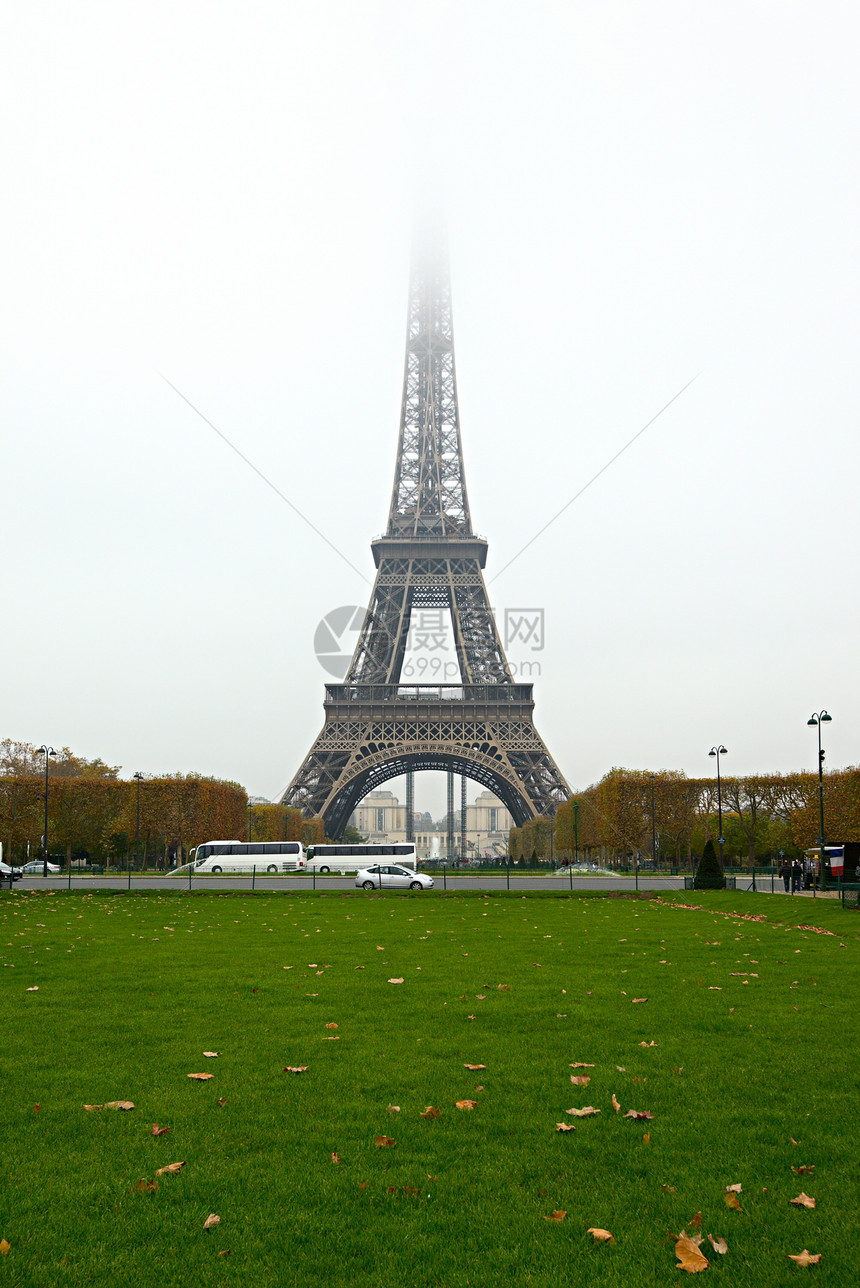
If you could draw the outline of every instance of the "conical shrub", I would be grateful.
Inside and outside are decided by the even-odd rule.
[[[725,889],[725,878],[721,864],[712,841],[708,840],[705,845],[695,873],[694,888],[698,890],[711,889]]]

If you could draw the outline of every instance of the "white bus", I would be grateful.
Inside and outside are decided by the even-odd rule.
[[[415,870],[417,866],[416,846],[411,841],[386,844],[314,844],[308,849],[307,870],[323,874],[336,871],[344,875],[357,872],[384,858],[392,859],[398,864]]]
[[[273,874],[305,870],[307,861],[307,853],[303,844],[297,841],[239,843],[235,841],[210,841],[200,845],[190,853],[190,864],[195,872],[222,873],[248,873],[253,872]],[[189,865],[185,865],[185,872]]]

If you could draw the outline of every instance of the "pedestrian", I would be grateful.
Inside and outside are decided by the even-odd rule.
[[[802,888],[803,871],[799,862],[796,858],[791,865],[791,894],[796,893],[798,887]]]
[[[785,893],[789,892],[791,873],[791,866],[787,858],[784,858],[780,871],[780,874],[783,880]]]

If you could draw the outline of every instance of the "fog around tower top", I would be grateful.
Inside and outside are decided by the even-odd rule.
[[[327,672],[313,649],[316,627],[340,606],[365,606],[374,572],[369,540],[385,529],[398,439],[413,212],[444,211],[450,254],[462,442],[473,527],[490,542],[486,577],[511,661],[535,688],[537,726],[570,783],[582,787],[616,765],[708,773],[707,748],[725,741],[734,773],[814,767],[809,712],[828,707],[828,766],[858,763],[856,532],[858,465],[857,155],[859,14],[844,3],[724,3],[516,0],[404,5],[385,0],[210,5],[158,0],[140,11],[83,0],[21,6],[6,20],[0,67],[5,140],[2,440],[5,489],[3,737],[63,746],[132,771],[196,770],[232,779],[271,799],[283,790],[319,731]],[[507,571],[495,575],[694,375],[696,381]],[[299,518],[298,509],[347,557],[342,559]],[[412,659],[447,661],[442,643]]]

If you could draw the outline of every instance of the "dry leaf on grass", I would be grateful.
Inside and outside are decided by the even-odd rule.
[[[189,1079],[201,1081],[211,1080],[214,1076],[213,1074],[205,1072],[201,1073],[193,1073],[186,1075]]]
[[[592,1068],[596,1066],[592,1063],[580,1062],[572,1062],[569,1067],[574,1068]]]
[[[403,977],[395,977],[391,978],[387,981],[391,984],[401,984],[405,981]]]
[[[701,1251],[698,1242],[682,1231],[675,1245],[675,1254],[678,1259],[678,1264],[676,1268],[685,1270],[690,1273],[696,1273],[709,1268],[709,1263]]]
[[[142,1193],[151,1193],[157,1191],[159,1187],[156,1181],[150,1181],[145,1178],[141,1178],[135,1185],[135,1191]]]
[[[375,1137],[374,1143],[377,1148],[391,1148],[395,1146],[396,1142],[394,1139],[384,1135],[380,1135]]]
[[[675,1194],[677,1192],[676,1187],[665,1184],[661,1185],[662,1192]]]
[[[689,1223],[692,1227],[697,1229],[701,1228],[702,1222],[702,1216],[701,1212],[697,1212]],[[696,1241],[701,1243],[701,1238]]]
[[[742,1183],[734,1183],[736,1184],[729,1185],[725,1187],[725,1193],[736,1193],[738,1194],[742,1192]]]
[[[798,1266],[805,1267],[814,1264],[819,1264],[822,1258],[822,1254],[811,1254],[808,1250],[804,1249],[800,1254],[795,1255],[791,1254],[787,1254],[788,1258],[795,1262]],[[0,1250],[2,1250],[2,1245],[0,1245]]]
[[[39,991],[39,986],[35,985],[37,986],[31,986],[26,989],[26,991]]]
[[[575,1124],[567,1124],[562,1122],[560,1123],[556,1123],[556,1132],[569,1132],[577,1130]]]
[[[155,1177],[171,1174],[176,1174],[182,1170],[186,1165],[186,1160],[181,1161],[169,1164],[155,1172]]]
[[[288,1072],[296,1074],[302,1073],[307,1070],[308,1066],[285,1066],[283,1069],[284,1072]]]
[[[387,1107],[387,1111],[390,1113],[400,1113],[400,1106],[389,1104]]]
[[[727,1244],[726,1240],[720,1237],[715,1238],[710,1232],[707,1236],[715,1252],[723,1256],[727,1251]]]
[[[114,1101],[101,1104],[84,1105],[84,1109],[88,1111],[95,1111],[104,1108],[109,1108],[126,1111],[134,1109],[134,1103],[129,1101]]]
[[[441,1116],[441,1109],[432,1105],[426,1107],[424,1111],[421,1111],[420,1116],[426,1119],[434,1119]]]
[[[468,1064],[464,1064],[464,1068],[471,1071],[477,1071],[486,1069],[486,1065],[482,1064]]]
[[[730,1192],[724,1195],[726,1205],[730,1210],[743,1211],[736,1193]]]
[[[217,1058],[220,1053],[215,1051],[204,1051],[202,1055],[206,1058]]]
[[[814,1209],[816,1205],[816,1200],[802,1192],[797,1197],[790,1200],[791,1205],[801,1206],[808,1209]]]
[[[472,1110],[477,1106],[478,1102],[473,1100],[465,1099],[456,1102],[456,1108],[463,1110]]]
[[[650,1145],[651,1139],[650,1133],[645,1132],[643,1136],[643,1142]]]
[[[331,1156],[331,1160],[333,1164],[340,1164],[341,1160],[339,1156],[336,1152],[332,1152]]]
[[[616,1242],[613,1235],[609,1230],[592,1227],[586,1231],[593,1236],[596,1241],[603,1242]]]
[[[791,1170],[795,1175],[800,1175],[813,1172],[815,1169],[815,1165],[802,1165],[798,1167],[792,1167]]]
[[[544,1215],[544,1219],[548,1221],[559,1222],[565,1219],[567,1212],[564,1210],[555,1210],[549,1215]]]
[[[644,997],[640,998],[632,998],[632,1004],[642,1003],[647,1002],[648,998]]]
[[[207,1218],[204,1224],[204,1231],[209,1231],[214,1227],[219,1224],[221,1219],[219,1215],[211,1213]]]
[[[649,1042],[645,1041],[641,1041],[638,1045],[646,1048],[659,1046],[659,1043],[653,1040]]]
[[[218,1256],[223,1257],[231,1255],[231,1249],[227,1249],[219,1251]]]
[[[167,1134],[170,1130],[169,1126],[160,1127],[158,1123],[153,1123],[151,1133],[153,1137],[158,1137]]]
[[[227,1103],[225,1099],[221,1098],[219,1098],[218,1102],[217,1102],[220,1107],[225,1107]]]
[[[586,1075],[579,1076],[575,1075],[570,1075],[570,1080],[573,1085],[582,1086],[587,1086],[590,1082],[590,1076]]]
[[[582,1108],[570,1108],[564,1112],[576,1117],[585,1117],[594,1115],[600,1112],[600,1110],[591,1106],[586,1106]]]
[[[38,1113],[41,1109],[41,1104],[38,1102],[33,1105],[33,1113]]]
[[[649,1120],[653,1119],[653,1114],[649,1111],[636,1111],[631,1108],[623,1117],[639,1120],[645,1119]]]
[[[7,1255],[11,1249],[11,1245],[4,1237],[0,1241],[0,1255]]]
[[[336,1029],[340,1026],[335,1022],[330,1022],[326,1024],[326,1028],[332,1030]]]
[[[621,1106],[615,1094],[613,1092],[612,1099],[612,1105],[615,1112],[618,1113],[620,1110]]]

